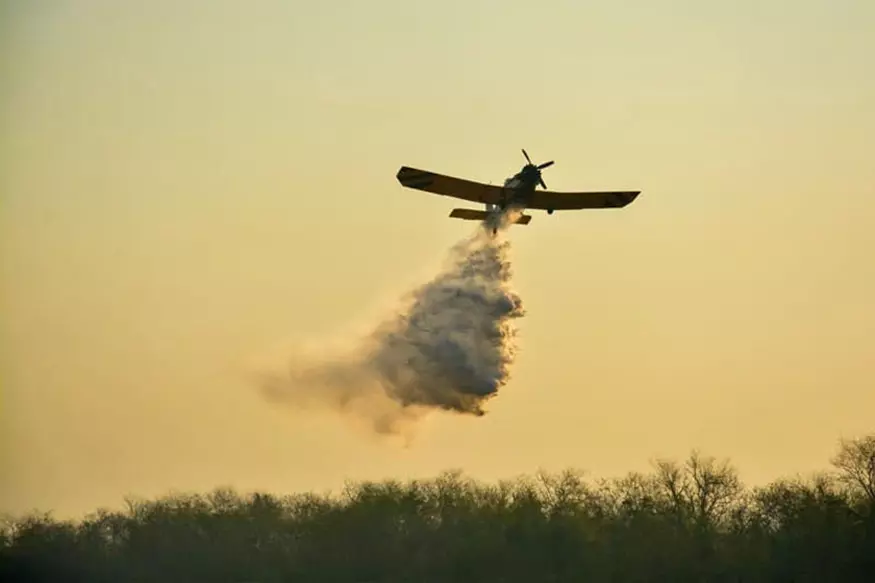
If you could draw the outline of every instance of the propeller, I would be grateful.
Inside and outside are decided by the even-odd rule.
[[[540,184],[546,191],[547,187],[540,174],[540,170],[549,167],[555,163],[555,161],[550,161],[543,163],[539,165],[534,165],[531,160],[525,149],[522,149],[522,152],[527,161],[529,165],[534,166],[538,171],[538,178]]]

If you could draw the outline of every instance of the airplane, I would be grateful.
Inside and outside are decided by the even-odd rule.
[[[486,221],[512,207],[522,209],[541,209],[552,215],[555,210],[570,210],[612,208],[622,208],[634,201],[641,191],[560,192],[548,191],[541,175],[542,170],[554,164],[553,160],[537,165],[533,164],[526,150],[521,150],[528,163],[516,174],[506,179],[503,186],[490,185],[404,166],[399,169],[396,176],[402,186],[432,193],[485,204],[485,211],[467,208],[454,208],[448,217],[466,220]],[[516,224],[527,225],[533,217],[523,213],[515,220]],[[542,187],[541,191],[536,190],[538,184]]]

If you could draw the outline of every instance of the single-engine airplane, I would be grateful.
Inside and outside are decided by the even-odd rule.
[[[521,149],[528,163],[517,174],[506,179],[503,186],[490,185],[408,167],[402,166],[396,176],[402,186],[432,193],[485,204],[485,211],[466,208],[454,208],[448,216],[459,219],[485,221],[511,207],[523,209],[539,209],[551,214],[556,210],[568,210],[614,208],[622,208],[633,202],[641,191],[561,192],[548,191],[541,175],[542,170],[554,164],[553,160],[537,165],[533,164],[526,151]],[[531,215],[522,214],[516,219],[515,224],[527,225],[531,220]],[[539,184],[544,190],[535,190]]]

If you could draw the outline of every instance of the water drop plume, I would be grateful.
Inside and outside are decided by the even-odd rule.
[[[520,215],[520,210],[512,209],[478,226],[473,234],[451,248],[441,269],[430,280],[403,296],[391,312],[361,337],[346,340],[342,347],[295,350],[280,372],[259,372],[258,387],[271,402],[304,407],[327,407],[357,417],[379,433],[404,433],[426,412],[439,410],[477,416],[486,414],[484,406],[510,379],[509,371],[517,353],[515,320],[524,315],[521,299],[511,288],[510,242],[505,237],[507,227]]]

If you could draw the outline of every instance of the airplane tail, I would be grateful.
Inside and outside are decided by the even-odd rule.
[[[486,221],[493,213],[472,209],[455,208],[451,212],[448,217],[466,220]],[[526,225],[531,221],[532,217],[529,215],[522,214],[516,219],[515,224]]]

